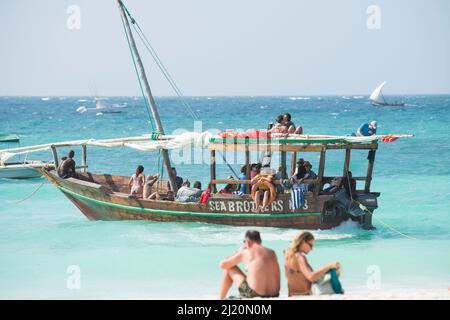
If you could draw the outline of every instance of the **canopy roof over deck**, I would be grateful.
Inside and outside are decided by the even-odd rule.
[[[179,135],[169,135],[147,134],[139,136],[99,140],[95,139],[74,140],[0,150],[0,161],[4,162],[17,155],[33,153],[49,150],[56,147],[87,146],[86,145],[110,148],[119,147],[126,147],[137,150],[146,152],[164,149],[181,149],[186,147],[203,148],[207,148],[211,150],[232,150],[237,151],[242,150],[259,151],[267,149],[283,151],[321,151],[325,149],[344,149],[348,148],[357,149],[377,149],[377,144],[373,143],[386,136],[355,137],[347,136],[303,135],[288,135],[274,134],[268,139],[223,138],[208,132],[186,132]],[[410,137],[407,135],[393,135],[397,137]]]
[[[225,138],[219,137],[214,137],[210,139],[209,150],[215,150],[224,151],[228,150],[233,151],[262,151],[267,150],[293,152],[318,152],[330,149],[361,149],[372,150],[377,149],[377,141],[387,137],[393,137],[398,138],[413,136],[400,134],[392,135],[376,135],[364,137],[348,136],[311,135],[302,135],[290,134],[287,136],[284,134],[272,134],[270,138],[264,137],[259,139],[243,138],[235,138],[229,137]]]

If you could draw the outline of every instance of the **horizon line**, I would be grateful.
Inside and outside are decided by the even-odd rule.
[[[369,94],[346,93],[348,94],[286,94],[276,95],[278,94],[270,95],[250,95],[252,94],[245,95],[184,95],[180,98],[213,97],[268,97],[331,97],[342,96],[340,97],[349,96],[365,96],[369,97],[371,95]],[[31,98],[36,97],[36,98],[55,97],[90,97],[94,98],[109,97],[142,97],[142,95],[94,95],[90,94],[86,95],[65,95],[58,95],[0,95],[0,97],[27,97]],[[424,93],[402,94],[398,94],[394,93],[390,94],[382,94],[385,96],[427,96],[450,95],[450,91],[445,93]],[[178,95],[152,95],[156,98],[178,98]]]

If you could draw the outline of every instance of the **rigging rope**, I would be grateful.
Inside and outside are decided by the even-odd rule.
[[[44,180],[31,194],[20,200],[15,202],[16,206],[17,205],[29,199],[30,198],[39,191],[42,186],[48,181],[46,180]]]
[[[417,240],[417,238],[412,237],[405,234],[399,231],[385,222],[379,218],[371,211],[364,205],[360,202],[354,199],[353,198],[351,190],[350,178],[348,174],[348,169],[347,167],[346,174],[347,180],[350,192],[350,195],[351,201],[357,203],[362,210],[366,212],[371,214],[373,218],[374,218],[383,225],[394,232],[398,234],[411,240]]]
[[[231,166],[227,161],[224,154],[222,152],[218,151],[216,152],[220,153],[222,158],[226,164],[237,180],[239,180],[238,176],[237,174]]]
[[[133,17],[125,5],[122,3],[123,6],[126,13],[129,17],[131,21],[133,28],[152,57],[160,70],[178,97],[180,102],[182,103],[189,113],[191,117],[195,120],[199,120],[199,116],[191,107],[186,101],[184,96],[181,91],[164,65],[153,47],[138,23]]]
[[[124,19],[122,15],[121,14],[121,19],[123,27],[125,33],[131,56],[133,61],[134,67],[138,81],[140,87],[141,93],[142,94],[150,122],[153,133],[155,131],[155,127],[153,121],[153,119],[150,113],[150,107],[148,104],[144,91],[142,84],[137,67],[137,66],[133,52],[128,34],[126,28]],[[121,4],[123,5],[122,1]]]

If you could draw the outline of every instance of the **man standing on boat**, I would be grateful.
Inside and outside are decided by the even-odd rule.
[[[245,235],[244,244],[235,254],[221,261],[220,266],[224,271],[223,277],[220,290],[219,298],[224,299],[233,284],[238,287],[240,295],[244,298],[267,297],[278,297],[280,288],[280,271],[276,255],[274,251],[261,245],[260,233],[255,230],[248,230]],[[244,274],[238,266],[239,263],[243,263],[246,265],[247,275]]]
[[[364,136],[371,136],[376,134],[377,128],[377,123],[376,121],[372,121],[369,123],[363,123],[357,131],[357,136],[363,137]]]
[[[177,190],[181,188],[183,183],[183,178],[178,176],[177,175],[177,171],[175,167],[172,167],[173,175],[176,177],[175,180],[177,186]],[[169,182],[168,180],[167,185],[168,190],[174,190],[171,187],[170,180]]]
[[[75,166],[75,162],[73,159],[75,152],[72,150],[70,150],[66,159],[61,163],[57,169],[58,176],[64,179],[71,177],[76,177]]]

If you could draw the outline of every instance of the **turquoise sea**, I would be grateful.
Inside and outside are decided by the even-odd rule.
[[[313,269],[336,259],[343,264],[342,286],[349,292],[353,291],[450,287],[450,95],[389,97],[407,102],[404,107],[374,107],[369,104],[366,96],[227,97],[187,97],[187,101],[202,121],[202,130],[265,128],[268,122],[282,112],[291,112],[294,122],[303,124],[305,133],[345,135],[355,131],[365,121],[378,120],[380,134],[394,133],[415,134],[413,138],[380,144],[375,165],[372,190],[381,192],[376,217],[417,240],[411,240],[393,232],[375,220],[376,231],[367,232],[348,222],[332,230],[316,231],[316,246],[309,258]],[[38,179],[21,181],[0,179],[0,298],[64,299],[103,298],[182,298],[193,299],[216,298],[222,273],[218,267],[219,261],[239,248],[246,228],[192,223],[162,223],[147,221],[89,222],[68,199],[50,183],[46,183],[34,196],[19,205],[15,203],[32,193],[45,179]],[[85,138],[109,138],[131,136],[149,132],[148,116],[141,98],[125,97],[110,97],[103,101],[107,104],[121,106],[121,113],[75,112],[78,107],[94,108],[93,97],[0,97],[0,133],[15,133],[21,136],[21,146]],[[157,155],[123,149],[88,148],[89,171],[131,175],[138,164],[144,164],[147,173],[157,170]],[[192,118],[176,98],[162,97],[157,100],[166,134],[178,129],[195,130]],[[275,250],[282,266],[282,252],[299,230],[259,228],[265,245]],[[204,164],[176,164],[180,176],[207,183],[209,173],[208,158]],[[337,151],[327,156],[326,175],[342,174],[343,153]],[[353,153],[351,168],[355,176],[365,175],[366,153]],[[50,152],[27,156],[30,159],[52,160]],[[317,170],[318,154],[303,154],[304,158],[311,161]],[[230,174],[226,165],[220,165],[219,176],[224,177]],[[282,276],[282,298],[287,296],[286,282]],[[76,161],[80,164],[80,150],[76,149]],[[2,144],[0,148],[14,147],[14,144]]]

